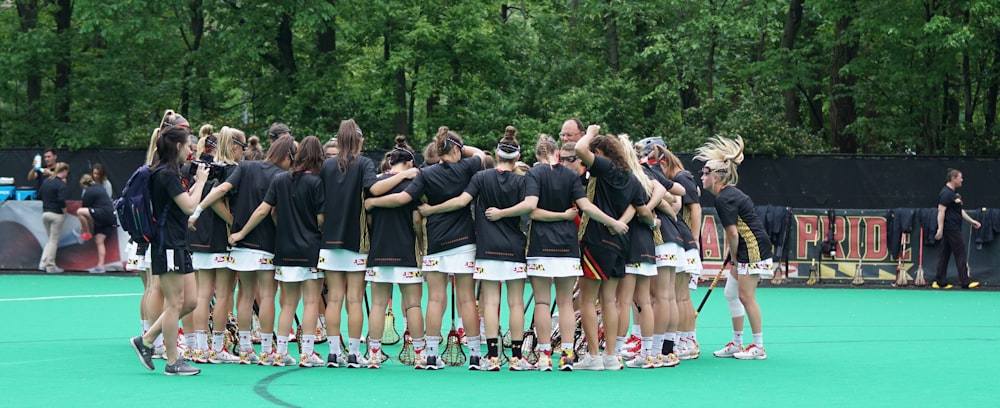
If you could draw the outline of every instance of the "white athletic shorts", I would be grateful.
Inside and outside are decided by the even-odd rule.
[[[676,267],[680,265],[682,257],[680,256],[684,251],[681,246],[673,242],[668,242],[656,246],[655,249],[656,262],[655,266],[658,267],[667,266]]]
[[[367,270],[366,265],[367,255],[352,251],[343,249],[320,249],[319,256],[318,268],[322,270],[349,272],[362,272]]]
[[[566,277],[578,277],[583,275],[582,266],[579,258],[555,257],[528,257],[526,265],[528,276],[533,276],[553,278]]]
[[[474,279],[478,280],[497,281],[503,282],[511,280],[524,279],[527,277],[526,268],[526,264],[517,262],[485,259],[475,259],[475,270]]]
[[[276,269],[273,263],[274,254],[264,251],[239,247],[235,247],[230,250],[229,263],[228,267],[232,270],[239,272],[248,272],[264,270],[271,271]]]
[[[424,255],[421,271],[428,272],[437,272],[459,274],[473,274],[475,271],[475,260],[476,248],[474,244],[469,244],[432,254]]]
[[[387,266],[374,266],[366,271],[365,280],[369,282],[397,284],[418,284],[424,282],[423,272],[419,268],[415,267]]]
[[[772,266],[773,267],[772,259],[768,258],[758,262],[750,263],[739,262],[737,265],[737,273],[740,275],[760,275],[761,278],[773,278]]]
[[[226,268],[229,264],[229,253],[214,253],[192,252],[192,264],[195,270],[211,270],[219,268]]]
[[[150,270],[151,266],[150,259],[150,248],[148,245],[145,252],[143,255],[137,255],[136,253],[138,249],[138,244],[134,242],[129,242],[127,245],[126,251],[128,255],[127,262],[125,266],[126,271],[145,271]]]
[[[625,270],[626,274],[636,275],[649,277],[653,276],[657,276],[657,268],[656,264],[652,263],[626,263]]]
[[[315,267],[291,266],[277,266],[274,275],[276,281],[285,282],[302,282],[307,280],[322,279],[325,277],[325,273],[316,269]]]

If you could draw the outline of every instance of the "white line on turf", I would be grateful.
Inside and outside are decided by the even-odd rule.
[[[32,301],[66,299],[89,298],[119,297],[142,296],[142,293],[122,293],[118,294],[108,294],[86,295],[55,296],[37,297],[15,298],[0,298],[0,302]]]

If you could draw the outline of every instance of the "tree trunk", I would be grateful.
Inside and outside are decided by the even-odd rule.
[[[705,78],[707,96],[708,100],[712,100],[714,97],[714,64],[716,45],[716,37],[717,37],[715,28],[713,27],[710,36],[708,51],[708,56],[706,64],[707,66]]]
[[[830,77],[830,121],[831,128],[830,145],[838,149],[840,153],[857,153],[857,135],[847,131],[847,127],[855,122],[857,115],[854,96],[852,94],[856,79],[851,75],[841,76],[841,70],[846,66],[857,56],[858,47],[855,38],[848,38],[846,33],[852,23],[852,16],[845,15],[838,20],[835,26],[835,40]]]
[[[38,117],[37,113],[38,109],[34,106],[41,97],[42,83],[42,77],[39,70],[30,70],[26,78],[26,87],[27,117],[28,123],[35,128],[35,122]],[[36,0],[19,0],[16,5],[20,21],[20,32],[25,33],[29,32],[37,27],[39,8]]]
[[[56,35],[60,43],[56,65],[56,72],[54,84],[55,88],[55,93],[58,99],[56,114],[56,119],[67,126],[70,122],[70,113],[72,98],[71,88],[73,35],[71,31],[72,10],[72,0],[58,0],[58,9],[54,14],[56,25]]]
[[[996,71],[1000,64],[1000,33],[995,37],[993,61],[992,65],[993,69],[989,74],[989,85],[984,106],[984,113],[985,135],[990,136],[996,123],[998,98],[1000,95],[1000,76]]]
[[[780,45],[790,55],[794,47],[795,40],[802,22],[803,10],[803,0],[790,0],[789,8]],[[799,112],[801,101],[795,88],[790,87],[783,91],[784,107],[784,118],[788,126],[793,128],[798,127],[801,123],[801,118]],[[785,62],[790,65],[790,60]]]
[[[612,3],[607,3],[607,12],[605,16],[606,32],[605,30],[606,51],[607,65],[611,68],[612,72],[617,73],[620,71],[619,48],[619,40],[617,24]]]
[[[293,45],[294,36],[292,30],[292,16],[286,12],[281,17],[277,39],[277,45],[280,61],[280,65],[279,70],[289,79],[288,89],[292,95],[297,92],[294,83],[297,69]]]
[[[406,101],[406,78],[404,69],[400,67],[394,70],[393,77],[393,87],[394,103],[395,107],[393,117],[393,131],[397,134],[407,134],[408,130],[408,107]],[[384,44],[383,53],[384,61],[388,63],[391,56],[391,35],[388,30],[383,34]]]
[[[941,129],[942,133],[950,135],[957,135],[957,132],[944,132],[950,129],[956,129],[958,125],[961,109],[960,102],[956,96],[958,92],[952,88],[952,75],[946,75],[942,81],[942,90],[943,104],[941,124]],[[961,143],[958,141],[951,141],[946,147],[946,152],[952,154],[961,152]]]

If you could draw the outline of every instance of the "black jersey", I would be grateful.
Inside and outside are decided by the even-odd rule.
[[[678,245],[682,245],[683,241],[677,225],[678,221],[674,216],[657,208],[653,211],[660,221],[660,233],[664,243],[672,242]],[[668,190],[673,187],[674,182],[665,176],[662,172],[643,163],[643,171],[652,181],[658,183]],[[640,222],[635,225],[630,225],[630,232],[633,227],[637,228],[648,227]],[[637,221],[634,217],[633,224]]]
[[[943,228],[945,230],[961,230],[963,219],[962,215],[963,207],[963,201],[961,195],[947,185],[945,185],[939,193],[938,204],[946,207]]]
[[[488,220],[484,214],[489,207],[506,208],[514,206],[521,202],[525,195],[525,178],[513,172],[496,169],[477,171],[464,191],[473,196],[476,210],[475,224],[477,251],[476,258],[516,262],[525,262],[525,251],[526,237],[522,230],[519,217],[508,217],[495,221]]]
[[[362,239],[363,231],[367,226],[364,221],[364,195],[377,180],[374,163],[368,157],[360,156],[348,167],[346,172],[341,172],[336,157],[330,158],[324,161],[320,174],[327,197],[324,206],[324,220],[322,248],[327,249],[343,249],[355,252],[360,252],[362,245]]]
[[[452,163],[442,162],[424,169],[404,191],[416,202],[426,195],[428,205],[437,205],[462,194],[471,179],[482,167],[481,161],[478,157],[474,156]],[[452,212],[434,214],[428,217],[426,227],[428,254],[433,254],[465,245],[477,243],[471,212],[467,209],[460,209]]]
[[[95,228],[114,225],[116,221],[115,219],[112,201],[107,194],[107,191],[102,184],[96,184],[87,187],[83,194],[81,206],[90,209],[95,223]]]
[[[533,167],[527,172],[525,179],[525,196],[538,196],[537,208],[555,212],[562,212],[572,207],[578,199],[586,197],[576,172],[559,164],[551,166],[547,165],[541,165]],[[577,227],[574,221],[568,220],[545,222],[533,220],[530,225],[527,257],[566,257],[575,258],[579,257],[579,247],[577,237]]]
[[[685,188],[685,194],[681,197],[682,209],[681,219],[682,218],[689,226],[691,222],[691,213],[687,206],[690,204],[700,204],[700,189],[696,183],[693,174],[686,170],[683,170],[674,176],[673,181],[680,184]]]
[[[44,178],[38,191],[38,198],[42,201],[43,207],[43,212],[47,212],[60,214],[64,213],[66,198],[66,184],[62,179],[56,178]]]
[[[395,208],[373,208],[371,212],[371,245],[367,260],[367,266],[392,266],[415,267],[419,266],[416,259],[416,237],[413,222],[413,212],[417,210],[419,203],[414,200],[406,205]],[[405,180],[385,194],[390,194],[402,192],[411,184],[413,180]],[[390,178],[395,174],[385,173],[378,177],[378,181]]]
[[[646,204],[648,198],[638,181],[632,173],[625,169],[619,169],[610,160],[596,155],[595,159],[589,170],[593,187],[593,203],[599,209],[612,218],[619,219],[630,204],[637,207]],[[581,241],[587,244],[608,247],[620,252],[623,257],[627,257],[629,246],[628,236],[622,235],[613,235],[608,228],[595,221],[590,221],[587,226]],[[588,185],[587,193],[591,194],[591,186]]]
[[[275,266],[290,266],[315,267],[318,263],[320,244],[322,237],[316,216],[323,213],[324,203],[324,191],[321,179],[317,176],[307,172],[286,172],[275,176],[262,201],[274,207],[277,214],[275,248],[273,261]]]
[[[166,217],[159,235],[160,242],[157,247],[169,249],[187,250],[187,221],[188,217],[175,202],[174,198],[180,194],[187,194],[187,189],[181,176],[178,171],[165,168],[154,172],[152,187],[152,207],[153,215],[159,217],[163,213],[166,206]]]
[[[715,204],[719,220],[724,227],[736,225],[739,235],[739,244],[737,252],[737,262],[756,262],[772,257],[770,240],[760,218],[756,212],[754,205],[750,197],[734,186],[727,186],[721,190],[715,200]]]
[[[234,186],[230,193],[230,209],[233,216],[232,231],[241,231],[255,210],[263,200],[270,184],[274,177],[285,171],[270,162],[262,161],[241,161],[226,181]],[[271,217],[267,217],[236,246],[269,252],[273,254],[275,247],[275,226]]]

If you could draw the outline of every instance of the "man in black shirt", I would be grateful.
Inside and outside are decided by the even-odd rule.
[[[980,228],[981,224],[969,216],[963,209],[963,201],[961,195],[955,191],[962,186],[964,180],[961,171],[949,168],[946,177],[947,181],[945,186],[940,191],[938,199],[937,231],[935,235],[935,240],[943,240],[937,264],[937,275],[931,287],[938,289],[949,289],[953,286],[947,282],[947,265],[950,257],[954,255],[959,277],[959,283],[963,288],[970,289],[978,286],[980,282],[972,281],[969,275],[966,244],[962,239],[962,221],[964,220],[970,223],[973,228]]]

